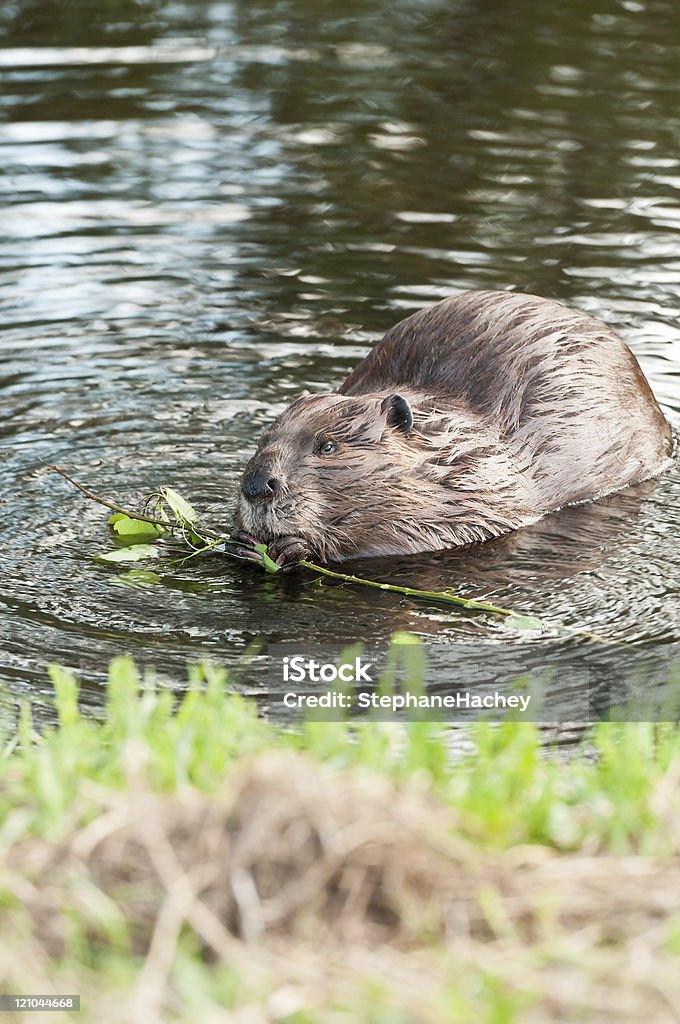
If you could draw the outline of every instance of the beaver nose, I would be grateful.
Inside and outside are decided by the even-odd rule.
[[[280,481],[276,478],[269,475],[269,471],[265,469],[257,469],[245,474],[241,487],[242,492],[247,499],[252,500],[260,499],[271,500],[279,491],[281,487]]]

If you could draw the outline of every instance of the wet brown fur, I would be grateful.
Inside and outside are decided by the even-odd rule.
[[[240,498],[235,526],[269,544],[272,555],[284,560],[313,555],[335,562],[354,557],[394,555],[447,548],[491,538],[535,521],[560,506],[590,500],[659,474],[672,458],[672,433],[633,354],[611,328],[591,317],[537,296],[500,292],[467,292],[414,314],[391,329],[334,393],[299,396],[265,433],[243,476],[258,471],[271,475],[280,486],[271,500]],[[406,399],[413,413],[413,428],[394,421],[394,411],[382,405],[393,394]],[[338,447],[332,454],[320,451],[330,441]]]

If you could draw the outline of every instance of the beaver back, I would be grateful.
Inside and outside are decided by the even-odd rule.
[[[494,427],[511,450],[522,473],[532,480],[541,512],[610,493],[660,473],[673,452],[671,431],[632,352],[612,329],[596,319],[551,300],[527,294],[473,290],[413,314],[392,328],[337,389],[343,395],[365,395],[392,389],[414,389],[429,396],[432,406],[445,411],[447,407],[464,405]]]

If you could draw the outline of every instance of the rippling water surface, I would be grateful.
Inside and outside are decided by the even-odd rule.
[[[465,288],[514,288],[557,298],[606,319],[632,346],[673,423],[680,423],[680,164],[680,11],[673,0],[544,4],[460,0],[382,3],[287,0],[209,2],[12,0],[0,10],[0,191],[0,483],[3,529],[0,593],[0,673],[7,695],[47,689],[45,666],[55,660],[78,669],[96,704],[109,657],[127,651],[180,684],[186,663],[206,655],[232,663],[253,639],[375,640],[404,627],[441,642],[500,637],[499,622],[300,578],[277,579],[217,556],[194,560],[150,587],[92,559],[110,546],[104,510],[82,498],[43,465],[56,461],[98,492],[131,504],[163,482],[173,484],[217,521],[229,522],[239,472],[261,429],[301,387],[331,389],[387,328],[410,311]],[[680,476],[676,468],[658,482],[591,506],[568,509],[523,532],[476,549],[356,567],[381,578],[462,590],[541,615],[551,629],[560,623],[619,639],[668,643],[680,637],[678,532]]]

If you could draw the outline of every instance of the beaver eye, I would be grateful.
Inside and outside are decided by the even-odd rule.
[[[337,445],[332,441],[327,441],[320,449],[321,454],[328,455],[333,454],[337,449]]]

